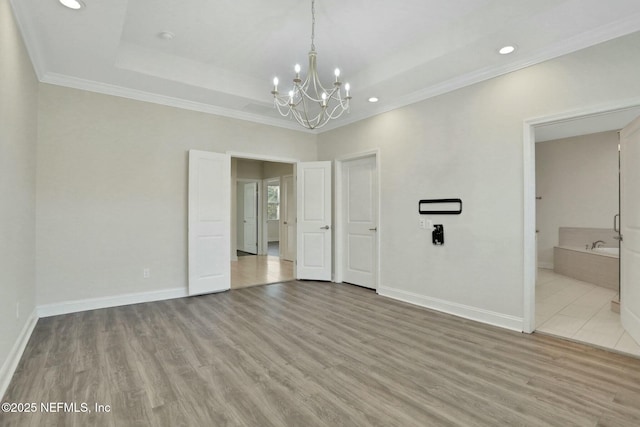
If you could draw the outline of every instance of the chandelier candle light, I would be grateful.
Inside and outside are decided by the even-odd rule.
[[[319,79],[317,69],[316,52],[314,43],[315,33],[315,0],[312,0],[312,16],[311,49],[309,53],[309,71],[303,82],[300,75],[301,67],[297,63],[294,68],[295,73],[293,89],[288,92],[286,96],[280,96],[278,89],[279,80],[276,76],[273,81],[274,86],[271,92],[274,98],[274,104],[283,117],[292,116],[301,125],[309,129],[314,129],[322,127],[332,119],[336,119],[349,109],[350,93],[350,86],[348,82],[344,86],[344,97],[341,92],[340,69],[335,69],[335,80],[331,89],[325,89]]]

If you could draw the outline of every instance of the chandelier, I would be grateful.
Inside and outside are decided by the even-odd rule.
[[[300,75],[301,68],[299,64],[294,66],[295,76],[293,80],[293,88],[285,95],[280,95],[278,88],[279,79],[275,77],[273,81],[274,86],[271,92],[274,98],[274,104],[283,117],[291,116],[301,125],[309,129],[314,129],[322,127],[332,119],[336,119],[349,109],[350,93],[350,86],[348,82],[344,86],[344,96],[341,92],[340,70],[335,68],[335,79],[331,88],[326,88],[322,85],[318,76],[316,59],[317,55],[314,44],[315,32],[315,0],[312,0],[311,6],[312,18],[311,41],[311,49],[309,53],[309,67],[307,77],[303,80]]]

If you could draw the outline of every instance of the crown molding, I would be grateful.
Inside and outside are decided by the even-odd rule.
[[[201,112],[256,123],[287,129],[300,132],[313,133],[317,132],[302,129],[295,123],[240,111],[212,105],[139,90],[55,73],[47,72],[40,81],[45,83],[82,90],[157,104],[194,111]]]
[[[310,130],[302,128],[294,122],[203,103],[75,77],[47,71],[46,57],[40,48],[35,35],[37,31],[26,9],[25,2],[17,0],[9,0],[14,10],[14,14],[36,74],[41,82],[168,106],[231,118],[305,133],[320,134],[378,115],[419,102],[487,80],[596,45],[640,30],[640,14],[631,15],[623,19],[594,29],[555,44],[546,49],[531,53],[510,64],[486,67],[416,91],[379,106],[374,110],[364,113],[353,112],[348,116],[328,124],[321,129]]]
[[[546,49],[530,54],[516,62],[499,66],[492,66],[459,76],[401,97],[394,102],[386,103],[369,114],[351,115],[350,118],[329,124],[320,133],[335,129],[378,115],[413,104],[484,81],[519,70],[584,49],[636,32],[640,30],[640,13],[607,25],[602,26],[555,44]]]

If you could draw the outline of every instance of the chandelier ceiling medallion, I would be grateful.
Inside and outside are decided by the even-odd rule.
[[[335,80],[332,87],[328,89],[322,85],[318,76],[316,59],[317,55],[314,44],[315,32],[315,0],[311,1],[312,20],[311,41],[311,49],[309,53],[309,67],[307,77],[303,81],[300,75],[301,67],[297,63],[294,68],[293,88],[285,95],[280,95],[278,88],[279,79],[275,77],[273,81],[274,86],[271,92],[274,98],[274,104],[283,117],[291,116],[301,125],[309,129],[315,129],[324,126],[332,119],[336,119],[349,109],[350,93],[350,86],[348,82],[344,86],[344,96],[341,92],[342,84],[340,80],[340,69],[335,69]]]

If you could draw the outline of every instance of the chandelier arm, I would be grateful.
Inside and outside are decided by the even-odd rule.
[[[335,119],[341,116],[347,109],[342,106],[341,104],[337,104],[331,111],[330,113],[327,113],[329,119]],[[339,110],[340,111],[336,114],[334,113]]]
[[[303,99],[301,102],[303,106],[303,109],[305,121],[310,125],[308,127],[311,129],[315,128],[320,121],[321,119],[322,111],[314,117],[312,118],[314,119],[309,119],[309,113],[307,108],[307,104],[306,104]]]

